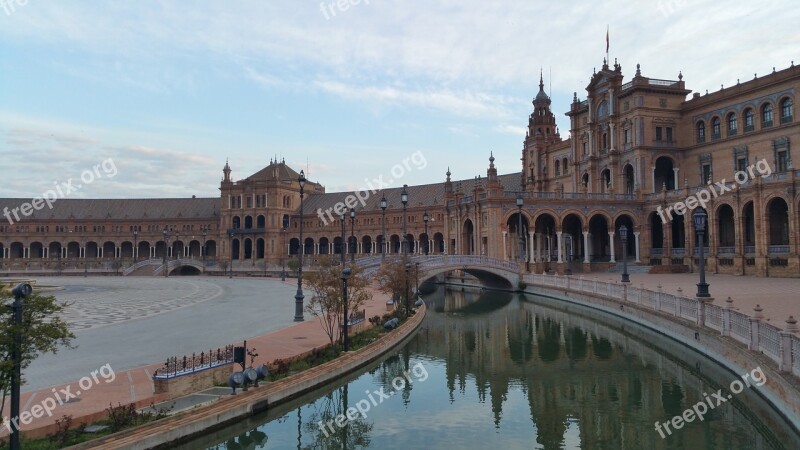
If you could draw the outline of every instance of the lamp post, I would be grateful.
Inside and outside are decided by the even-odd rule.
[[[88,239],[84,240],[84,277],[86,278],[88,274]]]
[[[302,275],[304,247],[303,235],[304,209],[304,188],[306,181],[303,169],[301,171],[298,180],[300,191],[300,249],[298,271],[298,283],[297,292],[295,296],[295,314],[294,321],[299,322],[304,320],[303,315],[303,303],[304,297],[302,289]]]
[[[693,214],[693,219],[698,237],[699,251],[699,259],[700,281],[697,285],[697,292],[696,296],[699,298],[706,298],[710,297],[708,285],[705,280],[705,267],[703,243],[707,217],[706,211],[700,208],[696,208]]]
[[[520,263],[524,263],[525,260],[524,255],[524,240],[522,228],[522,208],[524,201],[522,196],[522,192],[518,192],[516,199],[516,205],[518,208],[518,225],[519,247],[519,257]]]
[[[343,348],[344,352],[349,351],[348,324],[348,279],[352,272],[349,267],[343,269],[341,277],[343,290],[342,294],[343,298]]]
[[[346,258],[345,254],[346,254],[345,248],[346,236],[346,217],[343,211],[340,217],[341,226],[340,249],[340,254],[341,264],[344,268]],[[347,245],[349,248],[349,243]]]
[[[20,433],[19,426],[20,404],[21,366],[22,350],[21,352],[22,340],[21,332],[22,322],[22,300],[28,297],[31,293],[32,289],[29,284],[19,284],[12,291],[14,298],[12,306],[14,330],[13,333],[13,347],[11,356],[13,367],[11,378],[11,413],[10,418],[17,422],[11,422],[10,427],[10,450],[20,450]]]
[[[173,252],[174,254],[174,259],[176,260],[180,259],[178,253],[179,233],[176,229],[175,236],[175,240],[174,244],[175,248]]]
[[[357,241],[355,241],[354,230],[354,224],[356,213],[355,209],[353,206],[350,210],[351,232],[351,236],[350,241],[353,247],[351,253],[351,262],[355,263],[355,254],[357,250]],[[347,246],[350,247],[350,245]]]
[[[167,265],[167,254],[170,248],[169,243],[169,234],[166,226],[162,232],[165,244],[165,248],[163,257],[164,275],[165,278],[168,277],[168,273],[169,271]]]
[[[233,266],[233,252],[232,241],[235,235],[234,229],[229,230],[229,243],[230,255],[229,274],[229,278],[232,278]]]
[[[286,214],[283,219],[281,234],[283,238],[283,248],[288,250],[286,243],[286,235],[289,224],[289,218]],[[285,281],[286,277],[285,268],[285,260],[283,252],[281,250],[281,281]]]
[[[573,253],[574,243],[572,234],[567,234],[566,237],[565,244],[568,243],[569,245],[567,249],[567,267],[565,271],[565,275],[573,275],[571,264],[573,257]]]
[[[207,229],[204,225],[202,228],[201,234],[203,238],[203,246],[201,250],[203,274],[204,274],[205,270],[205,260],[207,251],[206,244]]]
[[[137,260],[137,256],[138,236],[138,230],[134,230],[133,232],[134,238],[134,245],[132,250],[133,258],[133,263],[136,264]]]
[[[407,222],[406,218],[407,210],[408,197],[407,188],[407,184],[404,184],[403,189],[401,192],[401,202],[403,206],[403,236],[402,252],[404,257],[408,254],[407,242],[407,235],[406,226]]]
[[[425,228],[425,236],[426,240],[425,245],[425,253],[423,253],[427,256],[429,252],[429,246],[430,240],[428,234],[428,223],[430,219],[430,217],[427,211],[425,211],[423,215],[423,220]]]
[[[630,283],[629,275],[627,269],[627,248],[628,228],[624,224],[620,226],[619,231],[622,243],[623,265],[623,272],[621,278],[621,282],[626,283]]]
[[[381,246],[381,257],[382,261],[385,260],[386,246],[386,224],[385,226],[386,220],[385,221],[386,213],[386,208],[388,207],[388,203],[384,195],[382,193],[382,197],[380,201],[380,207],[382,210],[382,222],[381,220],[382,225]]]

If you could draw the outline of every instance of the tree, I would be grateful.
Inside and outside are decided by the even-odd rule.
[[[55,297],[33,293],[26,299],[22,300],[22,323],[19,330],[22,338],[21,355],[21,367],[23,371],[36,358],[37,354],[48,352],[56,353],[60,345],[71,349],[71,341],[75,336],[69,329],[68,324],[59,316],[69,304],[64,302],[60,303],[56,301]],[[10,392],[14,363],[11,358],[13,351],[13,335],[16,330],[13,321],[13,311],[11,307],[13,299],[8,288],[2,288],[0,294],[3,304],[0,308],[0,390],[2,394],[2,401],[0,409],[4,408],[7,397]],[[24,379],[19,382],[24,383]]]
[[[310,314],[318,318],[323,329],[328,336],[331,343],[340,340],[343,309],[342,288],[342,282],[341,277],[343,266],[339,265],[337,260],[329,256],[320,258],[316,267],[316,271],[308,273],[306,279],[306,286],[312,290],[313,296],[306,305],[305,310]],[[348,296],[347,306],[348,312],[359,311],[372,296],[368,288],[370,283],[368,278],[363,273],[363,269],[358,266],[350,266],[352,273],[348,280]]]
[[[377,273],[378,288],[381,292],[390,296],[396,302],[400,302],[405,298],[408,280],[403,260],[388,261],[383,262]]]
[[[293,257],[286,262],[286,265],[290,272],[298,272],[299,266],[299,260],[297,257]]]

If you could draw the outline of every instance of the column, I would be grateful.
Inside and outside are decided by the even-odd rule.
[[[610,260],[611,264],[616,262],[615,257],[615,251],[614,238],[615,232],[608,232],[610,241],[610,250],[611,256]]]
[[[610,151],[615,151],[616,149],[616,139],[615,124],[611,123],[609,123],[610,133]],[[613,105],[613,101],[610,102],[610,104]]]
[[[652,189],[652,193],[656,193],[657,192],[656,188],[655,179],[655,165],[651,166],[651,179]]]
[[[633,233],[635,240],[635,261],[636,263],[640,263],[640,248],[639,246],[640,232],[637,231],[633,232]]]
[[[535,234],[536,238],[536,255],[535,262],[538,263],[543,261],[542,254],[542,233],[537,233]]]
[[[583,231],[582,234],[583,234],[584,248],[584,258],[583,263],[590,263],[589,256],[589,232],[587,231]]]
[[[503,260],[507,260],[508,259],[507,256],[506,239],[507,231],[503,231],[502,233],[503,237]]]
[[[679,172],[679,168],[673,168],[674,176],[674,189],[676,190],[680,188],[678,173]]]
[[[562,255],[562,238],[561,240],[562,232],[557,230],[556,234],[557,238],[557,260],[558,264],[563,262]]]
[[[529,258],[531,262],[535,262],[534,255],[534,248],[533,250],[534,244],[534,234],[533,232],[529,230],[529,236],[528,244],[529,254]]]

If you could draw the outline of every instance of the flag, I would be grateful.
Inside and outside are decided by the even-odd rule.
[[[606,53],[610,52],[609,51],[609,30],[607,27],[606,44]]]

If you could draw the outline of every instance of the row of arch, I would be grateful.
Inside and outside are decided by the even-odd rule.
[[[346,254],[354,253],[358,255],[380,254],[383,248],[387,254],[397,254],[403,252],[403,240],[399,234],[392,234],[385,242],[382,235],[378,235],[374,238],[368,235],[359,237],[355,236],[347,236],[344,242],[340,236],[334,238],[322,237],[316,240],[311,237],[304,238],[303,253],[307,255]],[[446,251],[443,233],[438,232],[432,235],[421,233],[418,237],[411,234],[406,235],[405,243],[408,252],[415,254],[442,254]],[[292,238],[288,245],[288,254],[295,255],[300,254],[300,242],[298,238]]]
[[[731,111],[721,116],[714,116],[709,120],[712,140],[722,138],[723,119],[726,130],[726,136],[733,136],[738,133],[739,125],[739,115],[735,112]],[[780,123],[785,123],[793,121],[793,99],[787,96],[778,101]],[[758,108],[761,128],[771,127],[774,122],[774,108],[772,103],[767,101]],[[742,121],[745,132],[753,131],[756,126],[756,111],[754,107],[746,107],[742,113]],[[706,124],[704,120],[700,120],[695,124],[697,142],[702,143],[706,141],[707,133]]]
[[[207,240],[204,247],[201,241],[192,240],[187,243],[180,240],[170,242],[169,247],[163,239],[152,244],[145,240],[137,243],[135,248],[133,242],[125,241],[118,243],[107,241],[101,244],[91,240],[82,245],[76,241],[69,242],[65,245],[57,241],[53,241],[48,244],[38,241],[33,241],[26,245],[18,240],[7,244],[0,241],[0,258],[11,259],[48,259],[73,258],[129,259],[136,257],[145,259],[152,258],[173,257],[177,256],[190,258],[213,257],[217,256],[217,246],[215,240]]]

